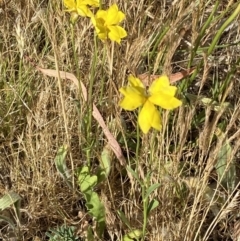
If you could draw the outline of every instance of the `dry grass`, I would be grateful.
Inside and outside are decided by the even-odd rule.
[[[143,179],[150,172],[149,184],[160,183],[161,185],[151,196],[159,201],[159,207],[151,213],[148,222],[146,240],[182,240],[186,241],[201,240],[232,240],[237,234],[235,220],[239,215],[238,180],[235,190],[230,192],[222,187],[217,178],[215,166],[219,158],[218,154],[228,139],[231,146],[228,162],[235,162],[238,171],[240,138],[239,133],[240,45],[239,15],[223,33],[213,53],[207,57],[208,48],[220,27],[240,2],[231,0],[221,1],[205,32],[200,36],[201,29],[213,11],[217,1],[193,1],[183,0],[177,1],[159,0],[145,1],[115,1],[126,16],[125,27],[129,35],[121,44],[114,47],[114,57],[109,64],[102,42],[98,41],[98,58],[94,73],[93,100],[109,126],[115,121],[112,132],[124,135],[128,145],[121,143],[125,154],[130,153],[129,164],[141,173]],[[62,70],[73,73],[88,87],[94,56],[93,29],[88,19],[82,18],[76,23],[72,36],[68,13],[64,13],[61,1],[35,0],[7,1],[1,0],[0,5],[0,172],[0,192],[2,196],[10,190],[22,195],[21,209],[22,219],[16,232],[19,240],[46,240],[46,231],[64,223],[75,226],[80,234],[85,225],[92,225],[88,216],[80,219],[79,211],[85,213],[82,203],[83,199],[76,194],[76,190],[70,190],[57,171],[54,162],[57,151],[65,142],[69,145],[70,153],[67,158],[67,165],[75,170],[87,162],[86,150],[90,145],[87,135],[95,142],[90,154],[92,171],[94,172],[106,141],[97,123],[93,121],[90,134],[84,130],[89,107],[84,102],[72,83],[62,80],[60,89],[56,79],[42,75],[34,66]],[[128,70],[138,75],[148,71],[153,74],[173,73],[200,65],[197,75],[193,80],[189,77],[178,83],[181,88],[180,95],[185,104],[180,108],[172,112],[162,111],[163,128],[160,133],[152,132],[144,137],[141,133],[139,154],[135,152],[136,144],[136,118],[134,114],[121,111],[117,104],[120,97],[116,90],[126,83]],[[106,227],[105,240],[121,240],[122,236],[130,231],[120,219],[116,211],[121,209],[130,222],[133,229],[142,229],[143,219],[141,188],[136,180],[129,181],[128,175],[120,168],[117,160],[113,158],[110,176],[107,183],[101,184],[97,190],[106,209]],[[203,104],[201,100],[193,101],[188,98],[188,94],[209,98],[219,103],[230,102],[230,107],[215,112],[211,104]],[[6,241],[11,236],[7,223],[1,220],[0,237]],[[12,207],[8,208],[2,215],[17,219]],[[126,130],[119,124],[121,117],[127,126]],[[222,131],[221,138],[215,134],[220,127]],[[198,37],[200,45],[198,49],[194,49]],[[104,1],[107,7],[110,1]]]

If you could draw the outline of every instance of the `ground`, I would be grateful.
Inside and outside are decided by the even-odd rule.
[[[147,240],[179,240],[192,241],[221,240],[236,241],[240,239],[239,228],[239,139],[240,52],[240,1],[234,0],[216,1],[160,0],[142,1],[101,1],[101,7],[104,11],[115,2],[126,18],[119,24],[128,33],[119,43],[100,40],[89,17],[79,16],[75,23],[71,24],[71,15],[62,1],[34,0],[0,0],[0,198],[0,236],[2,240]],[[127,85],[130,73],[142,80],[147,87],[164,73],[168,76],[172,85],[177,87],[176,97],[182,101],[182,105],[172,110],[159,109],[162,125],[161,132],[153,129],[144,135],[137,124],[138,111],[125,111],[118,105],[122,98],[119,89]],[[91,11],[95,14],[99,9],[92,6]],[[83,95],[85,85],[87,97]],[[92,103],[96,108],[92,114]]]

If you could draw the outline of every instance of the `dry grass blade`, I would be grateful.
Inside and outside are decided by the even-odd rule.
[[[92,114],[102,128],[105,135],[108,140],[109,144],[109,145],[115,154],[118,160],[120,161],[121,165],[126,165],[126,162],[122,152],[121,148],[116,140],[112,134],[109,130],[104,121],[102,116],[96,106],[93,103],[93,110]],[[79,88],[79,84],[78,80],[73,74],[62,71],[59,72],[61,78],[64,79],[68,79],[72,81],[74,81],[73,82],[77,88]],[[58,73],[57,70],[49,69],[45,69],[38,67],[37,69],[41,71],[44,74],[53,77],[58,77]],[[82,82],[80,81],[82,93],[83,93],[84,100],[87,101],[87,92],[86,88]]]
[[[172,74],[171,74],[169,78],[170,78],[170,82],[173,83],[174,83],[186,77],[191,74],[192,74],[195,69],[194,67],[183,71]],[[150,75],[149,73],[146,73],[138,75],[138,78],[141,79],[144,84],[148,86],[153,80],[160,77],[162,75]]]

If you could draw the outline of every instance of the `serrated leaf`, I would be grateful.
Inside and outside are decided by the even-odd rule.
[[[66,182],[69,187],[72,188],[72,184],[69,180],[70,176],[71,176],[68,169],[66,165],[66,161],[65,161],[68,150],[68,149],[67,145],[64,145],[59,148],[56,156],[54,160],[56,167],[58,171],[61,176]]]
[[[86,197],[87,202],[86,205],[88,209],[90,214],[95,218],[96,218],[97,224],[97,231],[99,236],[102,236],[103,232],[105,228],[105,208],[103,204],[101,202],[97,193],[95,192],[91,192],[93,193],[86,193],[85,197]]]
[[[89,175],[87,176],[85,178],[80,185],[80,188],[81,192],[85,193],[86,192],[91,189],[95,186],[96,186],[98,180],[96,175],[92,176]]]
[[[151,201],[148,206],[147,209],[147,216],[148,216],[150,212],[159,206],[159,202],[155,199],[151,200]]]
[[[83,166],[80,170],[78,176],[78,182],[80,186],[80,189],[84,196],[86,200],[86,207],[88,208],[89,214],[91,214],[96,220],[96,231],[99,237],[101,237],[105,228],[105,208],[103,204],[101,202],[97,193],[93,191],[93,187],[97,185],[98,179],[96,175],[91,176],[89,171],[89,167],[85,166]]]
[[[80,185],[83,181],[84,181],[87,176],[90,176],[90,174],[88,166],[84,166],[80,168],[78,175],[78,181]]]
[[[99,221],[105,220],[105,211],[104,207],[99,198],[98,194],[96,192],[92,192],[89,196],[87,193],[86,197],[87,201],[87,204],[86,204],[91,214]]]
[[[92,190],[93,187],[97,185],[98,179],[96,175],[90,176],[89,169],[87,166],[83,166],[80,170],[79,174],[78,175],[78,184],[79,182],[81,192],[85,193],[86,192],[90,190]]]

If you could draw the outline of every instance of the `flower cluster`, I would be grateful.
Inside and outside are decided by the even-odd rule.
[[[92,18],[93,25],[94,25],[99,38],[103,40],[105,40],[108,38],[113,41],[115,41],[120,44],[121,39],[127,36],[127,32],[122,27],[118,26],[125,18],[125,14],[121,11],[119,11],[117,6],[118,5],[114,4],[107,10],[100,10],[96,13],[95,17]]]
[[[131,75],[128,77],[129,85],[118,90],[123,94],[124,98],[121,100],[120,105],[123,109],[130,111],[134,110],[139,107],[142,107],[138,117],[138,122],[143,133],[148,133],[151,127],[161,131],[161,118],[157,106],[167,110],[171,110],[180,106],[183,102],[174,97],[176,93],[177,89],[175,86],[170,86],[169,80],[167,76],[163,75],[155,80],[151,85],[147,91],[141,80]],[[90,18],[99,39],[105,41],[109,39],[120,44],[122,39],[127,36],[127,32],[119,25],[125,18],[125,14],[119,10],[117,5],[115,3],[106,10],[100,9],[94,15],[90,8],[95,7],[99,7],[99,0],[64,0],[64,4],[71,16],[71,20],[74,24],[79,16],[88,17]]]
[[[130,85],[123,87],[119,90],[124,96],[123,100],[120,102],[120,106],[124,109],[130,111],[134,110],[137,108],[142,106],[141,110],[138,117],[138,122],[141,129],[145,135],[149,131],[151,127],[161,131],[161,120],[159,111],[155,105],[159,106],[164,109],[171,110],[175,108],[181,106],[182,102],[176,98],[174,96],[177,90],[176,86],[170,86],[169,80],[167,76],[163,75],[155,80],[153,82],[147,92],[144,85],[140,79],[134,77],[134,76],[130,75],[128,79]]]
[[[64,0],[64,4],[67,9],[67,11],[73,14],[77,17],[79,15],[83,17],[87,16],[88,17],[92,17],[93,15],[90,9],[89,10],[89,6],[94,7],[99,7],[99,0]]]
[[[106,10],[99,9],[95,15],[94,15],[90,9],[90,7],[99,7],[99,0],[64,0],[64,4],[68,11],[71,15],[71,20],[74,24],[79,16],[86,17],[90,17],[93,25],[94,25],[96,32],[100,40],[105,40],[109,39],[116,42],[120,44],[122,38],[126,37],[127,33],[124,28],[123,28],[118,25],[125,19],[125,14],[121,11],[119,11],[117,6],[115,3]]]

